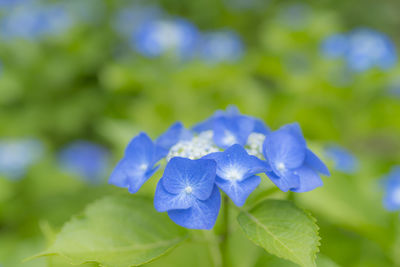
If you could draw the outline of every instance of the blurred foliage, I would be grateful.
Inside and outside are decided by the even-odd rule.
[[[73,214],[79,214],[88,203],[104,195],[121,193],[119,189],[105,185],[90,185],[78,176],[62,171],[57,160],[58,151],[70,142],[83,139],[104,145],[112,152],[112,164],[116,163],[130,139],[140,131],[147,131],[154,138],[176,120],[181,120],[188,127],[230,104],[236,104],[243,113],[262,118],[272,129],[289,122],[298,121],[310,143],[321,155],[326,144],[335,143],[348,148],[360,161],[359,171],[351,175],[333,171],[323,187],[309,193],[290,195],[292,199],[317,217],[322,241],[317,266],[400,266],[400,223],[398,214],[385,211],[381,203],[383,191],[378,181],[400,158],[400,98],[388,93],[389,85],[400,76],[400,64],[388,70],[371,69],[358,73],[347,71],[343,61],[326,59],[320,54],[320,44],[325,37],[338,32],[345,32],[357,27],[370,27],[384,32],[396,42],[400,42],[398,33],[400,1],[310,1],[300,13],[288,13],[288,8],[300,2],[250,0],[244,8],[244,1],[186,1],[170,0],[150,1],[172,16],[182,16],[202,30],[234,29],[243,38],[245,53],[239,61],[210,64],[200,59],[182,60],[170,55],[147,58],[132,50],[128,40],[115,31],[113,24],[119,11],[132,6],[133,1],[101,0],[71,7],[76,21],[67,31],[34,39],[0,37],[0,138],[36,138],[42,141],[46,149],[44,157],[19,181],[0,176],[0,265],[4,267],[27,266],[70,266],[57,257],[21,262],[26,258],[43,250],[47,242]],[[148,264],[148,266],[204,266],[218,265],[219,259],[209,233],[200,231],[198,237],[187,241],[161,260]],[[293,265],[268,254],[248,241],[235,224],[229,245],[232,255],[232,266],[289,266]],[[143,194],[154,194],[154,181],[143,187]],[[0,7],[0,18],[7,15],[5,7]],[[272,197],[285,198],[284,194],[276,193]]]

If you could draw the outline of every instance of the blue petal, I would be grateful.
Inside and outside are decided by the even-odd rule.
[[[301,128],[299,124],[299,123],[296,122],[294,123],[287,124],[281,127],[280,130],[284,130],[290,132],[294,135],[302,142],[306,143],[306,142],[302,133]]]
[[[211,117],[204,121],[197,124],[192,127],[192,130],[198,133],[209,130],[211,130],[213,129],[214,121],[214,117]]]
[[[263,152],[265,157],[268,161],[276,173],[280,173],[284,169],[292,169],[297,168],[303,164],[306,154],[306,143],[300,132],[299,133],[297,124],[293,124],[285,126],[278,130],[270,133],[266,137],[263,147]]]
[[[202,200],[208,199],[213,189],[216,175],[216,163],[214,160],[206,159],[191,160],[186,158],[174,157],[168,163],[165,169],[163,177],[163,183],[165,190],[172,194],[179,194],[186,190],[189,186],[195,198]]]
[[[225,114],[229,116],[240,115],[240,112],[238,108],[234,105],[230,105],[226,108],[226,112]]]
[[[238,115],[231,116],[221,117],[215,119],[214,126],[213,130],[214,130],[214,141],[219,147],[226,148],[234,144],[245,145],[247,141],[248,137],[254,128],[254,120],[248,116]]]
[[[181,122],[176,122],[164,133],[155,141],[155,143],[157,147],[162,148],[158,151],[163,150],[163,154],[167,155],[168,151],[170,148],[181,140],[190,140],[192,137],[192,133],[191,135],[190,131],[186,130]]]
[[[145,133],[140,133],[139,135],[132,139],[125,152],[125,156],[117,165],[110,176],[109,183],[121,187],[127,187],[130,193],[136,193],[139,189],[154,173],[157,170],[158,166],[154,167],[155,159],[155,148],[150,138]]]
[[[227,111],[222,110],[218,110],[209,118],[204,121],[199,123],[192,127],[192,130],[199,133],[205,131],[209,130],[213,130],[215,121],[215,119],[222,117],[226,117],[230,116],[239,115],[240,113],[236,106],[232,105],[229,105],[226,110]]]
[[[204,121],[201,122],[192,127],[192,130],[198,133],[209,130],[213,130],[214,124],[215,119],[226,115],[226,112],[222,110],[217,110],[212,116]]]
[[[177,224],[184,227],[191,229],[204,229],[211,230],[215,224],[219,212],[221,201],[220,193],[218,187],[214,185],[212,193],[208,199],[203,201],[197,200],[195,204],[191,208],[187,209],[173,210],[168,211],[169,217]]]
[[[312,169],[306,166],[303,166],[298,169],[294,172],[299,176],[300,180],[300,185],[299,187],[291,188],[291,191],[300,193],[303,192],[307,192],[312,190],[323,185],[323,183],[319,175]]]
[[[141,163],[150,164],[155,164],[155,147],[153,142],[149,136],[145,133],[141,132],[141,133],[132,139],[130,143],[128,145],[125,151],[125,158],[128,158]]]
[[[214,159],[217,163],[217,174],[221,179],[230,180],[235,180],[239,181],[247,178],[253,175],[258,173],[262,173],[268,171],[268,166],[266,162],[261,160],[254,156],[248,154],[246,150],[240,145],[237,144],[230,147],[223,152],[218,152],[210,154],[203,158],[207,158]]]
[[[330,173],[327,167],[311,150],[307,149],[306,154],[305,163],[310,167],[316,171],[317,171],[327,176],[330,176]]]
[[[270,170],[269,172],[266,172],[266,173],[268,177],[278,188],[284,192],[286,192],[294,188],[298,188],[300,185],[300,178],[296,175],[289,171],[286,172],[285,175],[279,176]]]
[[[261,181],[261,177],[253,175],[241,181],[229,181],[221,178],[217,176],[216,183],[220,189],[224,191],[232,200],[237,206],[243,206],[247,198],[257,187]]]
[[[269,133],[270,131],[270,130],[262,120],[258,119],[254,119],[254,127],[253,132],[258,133],[264,134],[265,135]]]
[[[157,185],[155,194],[154,199],[154,205],[156,210],[160,212],[164,212],[169,210],[178,209],[187,209],[193,206],[196,200],[193,195],[182,192],[179,194],[171,194],[166,191],[163,185],[162,179],[161,178]]]

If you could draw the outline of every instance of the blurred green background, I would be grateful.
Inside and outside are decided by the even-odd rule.
[[[317,218],[322,239],[318,264],[324,266],[400,266],[400,221],[398,213],[386,211],[382,203],[384,188],[380,186],[379,179],[387,174],[393,165],[400,164],[400,65],[397,61],[396,48],[399,43],[400,1],[350,0],[346,1],[212,0],[188,1],[169,0],[151,1],[87,0],[48,1],[30,0],[0,0],[0,266],[69,266],[60,259],[38,259],[22,263],[24,259],[43,250],[54,235],[71,216],[80,213],[88,202],[119,190],[106,184],[106,180],[130,139],[142,130],[154,138],[175,121],[180,120],[188,127],[230,104],[236,105],[243,113],[261,118],[273,129],[294,121],[299,122],[310,145],[331,165],[332,177],[324,179],[325,185],[309,193],[290,195],[297,205],[308,210]],[[240,230],[236,229],[230,242],[235,266],[293,266],[287,262],[269,255],[246,240]],[[193,240],[151,265],[168,266],[211,266],[213,261],[206,242]],[[342,170],[328,148],[338,146],[348,151],[337,156],[347,167]],[[149,185],[143,192],[151,195],[154,189]]]

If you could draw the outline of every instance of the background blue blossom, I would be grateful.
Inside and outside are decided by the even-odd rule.
[[[86,182],[95,184],[104,181],[104,174],[107,170],[109,166],[109,151],[104,147],[98,144],[93,143],[88,141],[76,141],[69,144],[59,152],[59,161],[61,168],[80,177]]]
[[[327,37],[322,44],[322,53],[329,58],[343,58],[346,62],[348,67],[352,70],[358,72],[364,71],[374,67],[377,67],[385,70],[394,66],[397,61],[397,55],[395,46],[390,38],[383,33],[367,28],[359,28],[347,34],[337,34]]]
[[[28,168],[35,163],[40,160],[43,155],[44,151],[44,147],[43,143],[39,140],[35,139],[2,139],[0,142],[0,175],[4,176],[10,179],[18,179],[22,178],[26,173]]]
[[[332,146],[328,146],[325,150],[325,154],[327,158],[331,159],[334,163],[334,169],[335,169],[342,172],[350,174],[356,172],[358,168],[358,163],[359,165],[357,158],[349,151],[343,147],[336,145],[330,145]]]

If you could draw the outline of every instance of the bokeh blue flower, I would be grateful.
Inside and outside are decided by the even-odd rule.
[[[346,34],[335,34],[327,37],[321,44],[321,50],[323,55],[328,58],[341,58],[345,61],[348,68],[353,71],[357,72],[361,72],[375,67],[384,70],[391,68],[397,63],[397,54],[395,46],[392,40],[386,34],[367,28],[358,28]]]
[[[0,37],[1,37],[7,40],[11,40],[18,38],[26,39],[30,40],[48,35],[58,34],[62,33],[71,27],[74,22],[65,5],[59,4],[46,4],[36,3],[36,1],[24,1],[9,8],[5,16],[0,19]]]
[[[200,54],[201,58],[208,62],[212,63],[227,62],[233,62],[239,60],[243,56],[244,50],[244,45],[239,35],[231,30],[225,30],[223,31],[219,31],[203,33],[202,38],[200,49]]]
[[[110,178],[109,183],[128,189],[130,193],[135,193],[154,173],[158,166],[153,167],[160,159],[165,157],[167,161],[163,176],[158,182],[153,203],[158,212],[168,212],[169,217],[176,223],[182,226],[193,229],[210,229],[214,226],[220,207],[220,189],[238,206],[244,205],[248,197],[261,184],[261,177],[256,174],[266,174],[283,191],[306,192],[323,185],[319,174],[329,175],[329,171],[325,165],[307,146],[298,124],[287,125],[276,131],[272,131],[259,119],[241,114],[235,106],[229,106],[226,111],[218,110],[209,118],[195,125],[191,130],[187,130],[180,121],[175,123],[153,142],[146,134],[141,133],[132,140],[125,151],[125,155],[115,168]]]
[[[331,145],[325,148],[325,153],[326,157],[334,162],[334,169],[341,172],[349,174],[355,173],[358,169],[358,164],[359,164],[357,159],[350,151],[345,148],[338,145]]]
[[[58,157],[59,163],[61,168],[65,171],[73,174],[84,180],[85,182],[93,184],[98,184],[104,181],[109,165],[109,151],[104,147],[98,144],[87,141],[81,141],[76,141],[69,144],[60,151]]]
[[[386,209],[390,211],[393,211],[400,210],[400,166],[394,166],[391,170],[389,174],[385,177],[382,180],[385,192],[385,195],[383,200],[383,204]]]
[[[44,147],[43,143],[39,140],[35,139],[2,139],[0,142],[0,175],[12,180],[16,180],[24,177],[29,167],[39,161],[43,157],[44,151]]]
[[[133,33],[132,40],[132,45],[137,52],[147,57],[157,57],[162,55],[171,54],[179,58],[185,59],[193,57],[198,43],[199,34],[197,29],[193,24],[186,20],[181,18],[167,19],[161,18],[158,19],[147,21],[143,23],[138,27],[137,31]]]

